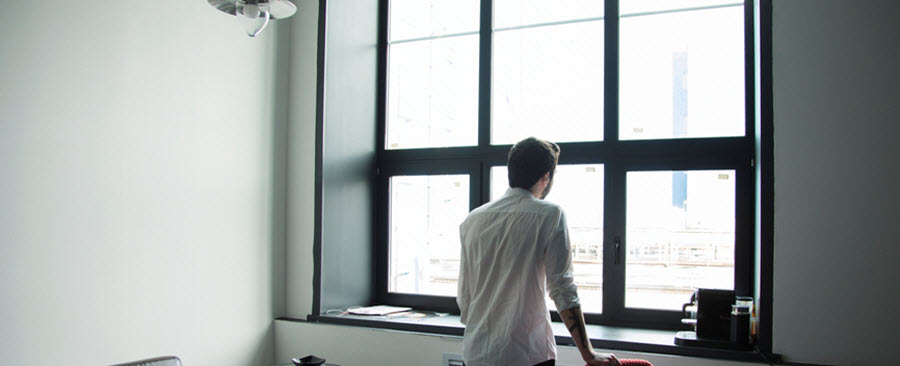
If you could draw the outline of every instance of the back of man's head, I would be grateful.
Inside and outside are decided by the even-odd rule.
[[[509,152],[507,161],[509,185],[513,188],[522,188],[528,190],[545,174],[549,172],[551,179],[555,171],[560,150],[559,146],[554,143],[547,141],[529,137],[515,144]]]

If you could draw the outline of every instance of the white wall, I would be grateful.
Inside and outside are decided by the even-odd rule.
[[[283,311],[283,266],[279,265],[284,247],[273,245],[284,238],[278,219],[284,175],[275,169],[285,153],[272,131],[283,130],[284,105],[275,93],[280,84],[271,71],[276,63],[277,26],[253,40],[245,36],[233,18],[217,11],[201,0],[75,2],[62,0],[4,2],[0,20],[0,355],[8,365],[102,365],[165,354],[181,355],[186,365],[270,365],[274,353],[272,319]]]
[[[812,363],[851,365],[897,364],[896,350],[900,343],[897,281],[900,255],[900,174],[897,170],[900,165],[900,45],[900,24],[896,19],[900,4],[895,1],[776,1],[774,8],[775,213],[774,348],[788,360]]]

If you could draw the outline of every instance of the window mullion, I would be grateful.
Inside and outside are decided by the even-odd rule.
[[[480,14],[479,88],[478,125],[478,143],[479,149],[485,149],[490,146],[491,101],[492,39],[492,0],[482,0]]]
[[[603,293],[603,318],[607,320],[614,320],[624,310],[625,278],[625,256],[626,252],[625,241],[625,215],[626,211],[625,168],[620,162],[611,161],[605,165],[604,202],[604,220]]]
[[[619,89],[618,60],[619,48],[619,7],[618,0],[607,0],[605,4],[604,55],[604,144],[608,153],[605,169],[604,198],[604,212],[603,309],[603,319],[614,320],[624,309],[625,277],[625,237],[625,172],[619,156],[615,152],[619,142]]]
[[[604,38],[604,73],[605,77],[604,86],[604,143],[611,145],[615,145],[619,139],[619,125],[618,121],[619,107],[619,72],[618,68],[619,62],[619,31],[618,0],[607,0],[605,4]]]

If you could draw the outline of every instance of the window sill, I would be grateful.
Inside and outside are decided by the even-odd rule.
[[[756,351],[744,351],[675,345],[675,331],[619,327],[596,325],[587,325],[587,331],[595,348],[606,350],[616,350],[729,360],[746,362],[767,363],[778,355],[764,355]],[[345,315],[310,315],[306,321],[361,327],[387,329],[420,333],[447,335],[463,337],[464,327],[456,315],[435,315],[419,318],[374,316]],[[552,327],[558,346],[575,346],[563,323],[553,321]],[[281,317],[277,320],[290,321],[305,321],[301,319]]]

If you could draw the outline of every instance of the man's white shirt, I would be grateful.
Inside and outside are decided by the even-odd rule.
[[[464,340],[464,360],[467,366],[495,366],[499,365],[528,366],[556,358],[556,345],[545,300],[548,292],[560,312],[580,305],[573,277],[570,243],[564,211],[556,204],[535,198],[527,189],[509,188],[504,196],[472,211],[460,226],[460,234],[462,243],[457,302],[461,311],[460,321],[466,326]]]

